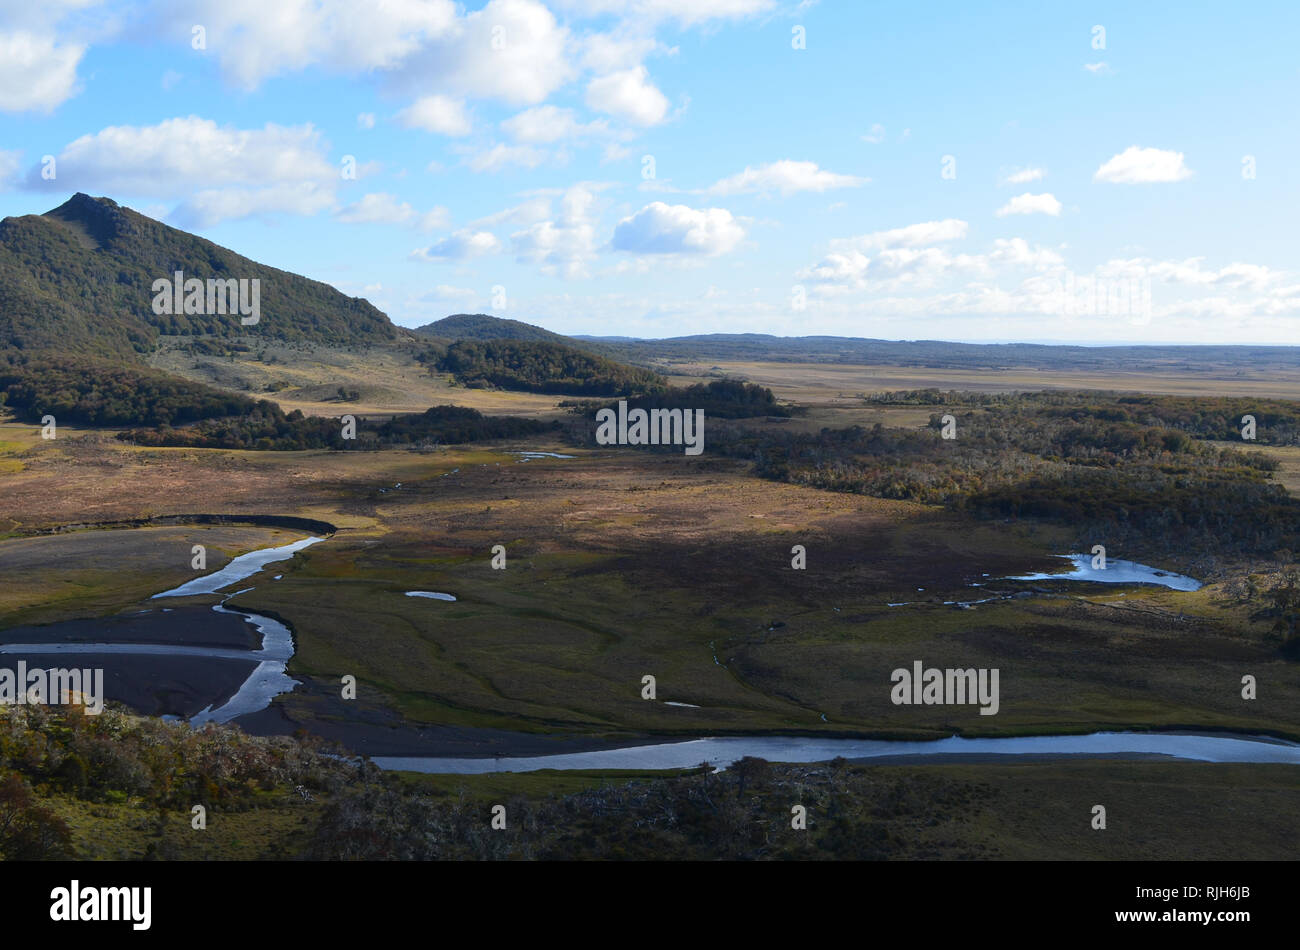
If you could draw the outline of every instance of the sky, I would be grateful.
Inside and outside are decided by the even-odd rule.
[[[1300,344],[1300,122],[1300,59],[1295,54],[1300,6],[1293,3],[889,3],[812,0],[164,0],[134,2],[0,0],[0,215],[43,213],[79,191],[106,197],[258,260],[368,299],[404,327],[459,312],[486,312],[573,334],[658,337],[718,331],[995,342]]]

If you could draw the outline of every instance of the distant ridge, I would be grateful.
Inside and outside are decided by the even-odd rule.
[[[1221,368],[1228,363],[1257,371],[1271,367],[1300,368],[1300,346],[1133,345],[1129,346],[1092,346],[1014,343],[980,344],[927,340],[899,341],[833,336],[780,337],[764,334],[734,334],[714,333],[662,339],[580,336],[573,339],[606,348],[607,353],[628,362],[643,363],[656,360],[689,361],[824,362],[958,369],[1044,368],[1094,370],[1146,370],[1172,366]]]
[[[109,200],[78,193],[62,205],[42,215],[11,216],[0,221],[0,348],[131,358],[152,351],[160,335],[259,336],[280,341],[304,341],[353,346],[396,339],[401,333],[382,312],[363,299],[348,297],[326,284],[258,263],[200,237],[169,226]],[[256,326],[242,326],[239,317],[228,314],[154,314],[152,282],[173,276],[178,270],[187,278],[260,279],[260,319]]]

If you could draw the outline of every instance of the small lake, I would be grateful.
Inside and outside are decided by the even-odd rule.
[[[479,774],[544,770],[666,770],[691,768],[705,762],[722,769],[745,755],[783,763],[825,762],[833,758],[862,759],[907,756],[925,760],[965,755],[1053,755],[1159,756],[1198,761],[1300,764],[1300,744],[1262,738],[1166,733],[1101,732],[1086,735],[1003,738],[950,738],[931,741],[902,741],[791,737],[719,737],[578,753],[523,757],[461,758],[372,756],[372,761],[382,769],[439,774]]]
[[[1194,578],[1166,571],[1131,561],[1112,559],[1107,560],[1105,570],[1093,569],[1091,556],[1086,554],[1072,554],[1061,556],[1071,561],[1071,569],[1056,573],[1038,573],[1002,578],[1004,580],[1059,580],[1125,584],[1151,584],[1181,591],[1197,591],[1203,585]]]

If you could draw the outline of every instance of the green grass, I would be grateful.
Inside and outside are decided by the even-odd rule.
[[[638,587],[630,559],[573,551],[513,556],[506,572],[490,571],[487,560],[389,540],[354,548],[341,539],[305,552],[283,580],[238,597],[237,604],[291,618],[299,647],[289,669],[334,692],[340,676],[354,674],[363,685],[363,702],[421,722],[548,732],[719,734],[771,731],[868,734],[902,738],[1072,733],[1102,729],[1175,727],[1228,729],[1300,737],[1300,683],[1262,626],[1217,603],[1211,591],[1098,590],[990,604],[965,612],[937,605],[887,608],[880,593],[858,594],[847,581],[833,600],[815,604],[796,587],[754,585],[748,601],[708,612],[694,590]],[[976,706],[894,706],[889,697],[891,671],[919,659],[928,666],[1000,669],[1001,709],[997,716],[980,716]],[[324,708],[310,694],[284,697],[295,716],[346,716],[344,707]],[[459,598],[453,603],[404,597],[404,590],[448,590]],[[1246,672],[1259,679],[1259,699],[1242,700],[1239,681]],[[656,676],[658,703],[641,699],[641,678]],[[700,710],[665,706],[663,700],[696,704]]]

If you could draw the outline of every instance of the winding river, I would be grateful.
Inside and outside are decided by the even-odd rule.
[[[907,757],[929,759],[979,755],[1048,755],[1159,756],[1207,762],[1278,763],[1300,765],[1300,744],[1264,738],[1197,734],[1102,732],[1085,735],[966,739],[957,736],[933,741],[904,741],[793,737],[722,737],[567,754],[520,757],[474,758],[409,757],[375,756],[371,760],[383,769],[446,774],[476,774],[546,770],[665,770],[690,768],[705,762],[722,769],[746,755],[784,763],[806,763],[826,761],[841,756],[848,759]]]
[[[664,770],[687,769],[705,762],[722,769],[746,755],[784,763],[812,763],[836,758],[934,761],[956,757],[1037,756],[1155,756],[1194,761],[1300,764],[1300,743],[1258,737],[1177,733],[1100,732],[1086,735],[995,738],[951,738],[929,741],[909,741],[769,736],[704,738],[553,755],[479,757],[375,756],[371,760],[382,769],[454,774],[590,769]],[[286,625],[272,618],[227,607],[225,602],[245,590],[226,595],[212,610],[241,617],[262,635],[259,650],[158,643],[99,642],[8,643],[0,645],[0,654],[128,654],[244,660],[257,663],[253,671],[230,698],[215,709],[210,705],[189,719],[191,724],[224,723],[268,708],[275,697],[292,691],[299,684],[285,673],[294,652],[293,635]],[[216,593],[324,539],[315,536],[238,556],[217,571],[156,595],[153,599]],[[1061,574],[1036,574],[1014,579],[1098,580],[1117,583],[1153,583],[1179,590],[1197,590],[1201,584],[1193,579],[1130,562],[1111,560],[1105,572],[1093,571],[1087,555],[1069,555],[1074,570]],[[429,591],[409,591],[406,596],[455,601],[454,595]]]
[[[326,539],[313,536],[285,545],[257,550],[234,558],[222,568],[211,574],[202,576],[173,589],[154,595],[152,599],[217,593],[222,589],[255,574],[268,564],[291,558],[295,553]]]
[[[263,644],[256,650],[186,645],[112,642],[0,643],[0,654],[40,655],[103,654],[155,655],[239,660],[257,662],[254,670],[227,701],[214,710],[210,705],[189,719],[191,725],[197,726],[207,722],[226,723],[240,716],[266,709],[276,696],[292,691],[299,683],[287,675],[286,667],[294,652],[293,636],[286,625],[270,617],[226,607],[225,602],[244,590],[229,594],[211,609],[217,612],[241,617],[259,632]],[[217,593],[224,588],[252,576],[269,564],[289,559],[297,552],[325,539],[313,536],[281,546],[261,549],[236,557],[218,571],[195,579],[176,588],[154,595],[152,599]]]

